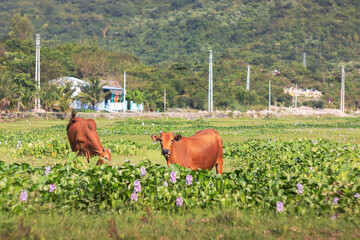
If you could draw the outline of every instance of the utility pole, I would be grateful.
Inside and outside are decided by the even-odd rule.
[[[209,79],[208,102],[208,110],[209,112],[213,112],[213,76],[212,59],[212,50],[210,50],[209,53]]]
[[[38,91],[39,93],[40,89],[40,34],[36,34],[36,56],[35,73],[35,81],[37,85]],[[40,102],[39,94],[40,93],[36,94],[35,103],[35,110],[40,110],[41,107]]]
[[[127,108],[126,103],[126,71],[124,71],[124,82],[123,97],[124,95],[123,100],[123,111],[125,114],[126,110],[126,106]]]
[[[164,112],[166,112],[166,89],[164,89]]]
[[[306,66],[306,53],[303,53],[303,64],[305,68]]]
[[[295,108],[297,108],[297,95],[298,93],[297,88],[297,84],[296,82],[295,93]]]
[[[271,110],[271,81],[269,81],[269,113]]]
[[[250,65],[248,65],[247,78],[246,91],[249,91],[250,89]]]
[[[340,109],[343,113],[345,110],[345,65],[342,65],[342,70],[341,87],[341,96],[340,105]]]

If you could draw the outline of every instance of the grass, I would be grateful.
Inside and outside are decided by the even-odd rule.
[[[46,213],[42,212],[25,215],[11,215],[0,211],[0,239],[141,239],[281,239],[360,239],[360,220],[349,217],[339,217],[332,221],[329,215],[318,217],[314,213],[303,216],[283,215],[262,215],[234,209],[207,209],[177,214],[159,213],[150,212],[146,209],[137,212],[94,214],[88,214],[76,211],[69,213],[58,212]],[[304,138],[325,139],[330,141],[355,142],[359,144],[360,128],[355,125],[352,129],[342,128],[330,128],[324,125],[351,122],[356,122],[357,118],[308,118],[252,119],[247,118],[229,119],[211,119],[207,120],[210,126],[219,127],[242,126],[258,126],[237,136],[230,134],[222,134],[224,144],[233,143],[240,143],[249,138],[285,140]],[[31,129],[49,127],[60,124],[66,126],[68,120],[47,120],[30,119],[1,123],[0,130],[20,130],[27,131]],[[166,161],[160,154],[160,150],[145,150],[133,155],[112,155],[112,164],[123,164],[127,158],[136,163],[148,159],[153,162],[165,165]],[[37,166],[52,165],[56,162],[64,163],[65,159],[45,157],[40,159],[29,157],[14,159],[0,144],[0,160],[7,163],[20,162],[26,162]],[[108,140],[125,139],[144,144],[152,142],[150,135],[155,133],[149,133],[149,135],[133,135],[103,136],[102,138]],[[261,126],[265,124],[282,125],[297,123],[316,124],[316,127],[306,128],[274,128],[264,132]],[[106,128],[112,128],[114,123],[125,120],[96,119],[97,125]],[[224,172],[233,170],[229,163],[232,159],[224,159]]]
[[[146,210],[135,212],[104,214],[86,214],[78,212],[66,213],[43,213],[15,216],[2,213],[0,217],[1,239],[129,239],[360,239],[360,220],[340,218],[333,220],[328,217],[316,217],[312,215],[307,215],[302,217],[281,215],[260,215],[236,210],[209,209],[201,210],[190,213],[177,214],[170,217],[167,213],[156,213]]]

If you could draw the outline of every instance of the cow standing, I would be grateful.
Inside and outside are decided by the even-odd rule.
[[[193,170],[202,169],[212,169],[215,165],[217,173],[222,174],[223,162],[223,145],[222,140],[217,131],[213,129],[207,129],[196,132],[192,137],[183,137],[179,135],[174,136],[174,134],[169,132],[160,132],[161,136],[153,135],[150,137],[155,141],[159,141],[162,149],[162,154],[167,161],[167,165],[175,163]]]
[[[103,147],[97,133],[96,128],[96,122],[92,119],[86,119],[75,117],[76,114],[73,110],[69,123],[67,127],[67,133],[71,148],[73,152],[78,152],[78,155],[84,155],[89,163],[89,158],[93,156],[99,155],[99,159],[97,165],[105,163],[105,159],[110,162],[111,158],[110,150]]]

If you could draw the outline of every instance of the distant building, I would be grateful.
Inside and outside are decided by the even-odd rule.
[[[291,96],[295,96],[295,94],[299,97],[303,97],[306,99],[314,100],[318,100],[322,97],[322,93],[321,92],[314,89],[315,88],[309,89],[305,89],[307,88],[301,89],[297,89],[297,90],[293,87],[289,87],[291,88],[284,88],[284,93],[287,93],[291,95]]]
[[[111,93],[106,95],[105,100],[96,104],[94,110],[114,112],[122,111],[124,106],[123,99],[123,89],[118,82],[109,80],[102,80],[101,83],[104,93],[111,92]],[[55,85],[61,85],[65,83],[70,82],[72,87],[75,91],[71,97],[73,98],[79,95],[83,91],[87,84],[86,81],[73,77],[69,77],[65,76],[57,79],[52,80],[51,83]],[[143,104],[139,104],[135,103],[126,101],[125,106],[127,110],[137,112],[143,112],[144,108]],[[70,107],[76,109],[90,109],[91,106],[89,104],[81,102],[80,100],[75,100],[71,103]]]
[[[273,71],[273,75],[275,76],[279,76],[280,75],[280,71],[278,71],[277,69]]]

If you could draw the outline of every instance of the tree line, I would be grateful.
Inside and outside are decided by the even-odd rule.
[[[38,90],[34,79],[35,59],[35,42],[33,36],[33,26],[27,16],[19,13],[13,16],[9,35],[0,41],[0,109],[10,115],[17,111],[21,111],[25,113],[33,108],[35,96],[39,96],[43,107],[47,111],[58,111],[67,112],[73,91],[69,85],[57,86],[50,84],[51,80],[64,76],[73,76],[87,81],[92,91],[85,92],[79,96],[82,100],[92,104],[101,101],[104,97],[101,93],[100,79],[104,79],[116,81],[122,84],[123,80],[123,72],[127,71],[127,86],[128,90],[127,99],[139,103],[144,102],[146,110],[152,111],[156,110],[163,111],[163,90],[167,90],[167,106],[175,108],[190,108],[202,110],[207,110],[207,99],[208,61],[194,61],[188,57],[183,57],[178,61],[167,61],[150,65],[146,65],[137,57],[129,53],[109,50],[100,46],[97,40],[93,38],[76,43],[65,43],[61,44],[52,40],[43,40],[41,48],[41,90]],[[268,60],[259,58],[258,53],[250,51],[241,53],[233,49],[229,49],[221,54],[214,52],[214,63],[213,67],[214,81],[214,109],[244,110],[249,109],[264,109],[268,103],[268,80],[272,81],[272,103],[281,106],[291,106],[294,98],[283,92],[285,87],[291,87],[297,83],[300,88],[314,88],[322,92],[324,96],[320,101],[305,101],[298,103],[316,107],[338,107],[340,92],[340,63],[328,64],[327,68],[323,71],[313,66],[310,61],[309,66],[304,67],[300,61],[286,61],[273,57],[274,64],[268,65],[264,64]],[[358,73],[360,66],[359,62],[347,62],[346,107],[354,109],[358,107],[359,89]],[[246,81],[246,72],[248,63],[252,66],[250,91],[245,91]],[[281,71],[280,76],[273,76],[274,65]],[[258,59],[258,64],[247,60],[251,58]],[[208,51],[203,51],[204,58],[208,58]],[[328,103],[327,98],[333,98],[333,103]]]

